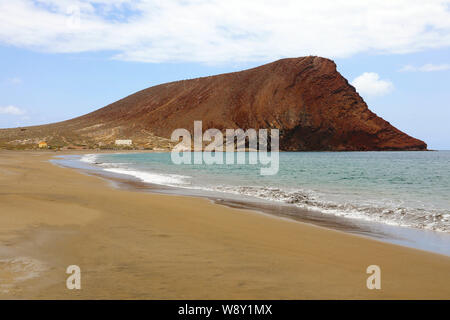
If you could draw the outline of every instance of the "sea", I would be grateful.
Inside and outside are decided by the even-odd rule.
[[[150,190],[158,190],[158,185],[161,192],[207,197],[228,205],[253,209],[276,214],[281,217],[320,225],[358,234],[424,250],[450,255],[450,151],[437,151],[419,152],[409,151],[405,152],[279,152],[279,172],[274,175],[260,175],[261,164],[202,164],[173,164],[169,152],[91,154],[80,156],[67,156],[55,161],[60,165],[94,171],[136,181],[153,186]],[[246,159],[251,155],[247,152]]]

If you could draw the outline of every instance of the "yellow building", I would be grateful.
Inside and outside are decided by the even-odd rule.
[[[40,147],[38,148],[48,148],[48,146],[46,142],[39,142],[38,146]]]

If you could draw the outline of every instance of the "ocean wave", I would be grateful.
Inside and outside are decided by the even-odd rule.
[[[95,164],[97,163],[98,155],[99,154],[86,154],[81,157],[80,160],[81,161],[86,163]]]
[[[445,232],[450,232],[450,212],[439,210],[426,210],[418,208],[409,208],[395,205],[393,202],[391,206],[382,206],[374,204],[366,205],[347,202],[343,203],[338,203],[324,200],[314,192],[307,190],[298,190],[290,191],[277,188],[254,186],[219,186],[206,189],[214,191],[250,196],[265,200],[280,202],[295,205],[298,207],[323,213],[348,218],[380,222],[392,225],[412,227],[417,228]]]
[[[121,174],[129,175],[134,177],[146,183],[162,185],[169,186],[180,186],[184,185],[189,184],[189,176],[178,175],[172,174],[159,174],[146,171],[141,171],[123,168],[104,168],[105,171]]]
[[[170,186],[182,186],[188,184],[191,177],[187,176],[172,174],[163,174],[146,171],[137,170],[129,168],[130,163],[124,162],[100,162],[100,154],[86,154],[81,157],[80,161],[87,163],[96,165],[105,171],[119,174],[123,174],[131,176],[146,183]]]

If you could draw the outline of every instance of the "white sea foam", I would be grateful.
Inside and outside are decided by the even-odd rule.
[[[170,186],[180,186],[184,185],[189,184],[188,179],[191,177],[182,175],[151,173],[153,172],[134,170],[126,167],[131,164],[123,162],[122,163],[114,162],[99,162],[99,154],[86,154],[81,157],[80,161],[91,164],[94,164],[102,168],[104,171],[132,176],[146,183]]]
[[[418,228],[444,232],[450,232],[450,213],[444,213],[440,210],[430,209],[426,210],[414,208],[401,207],[393,203],[385,202],[385,206],[378,205],[373,203],[369,204],[357,204],[349,202],[338,203],[324,200],[314,192],[309,190],[284,190],[279,188],[275,188],[258,186],[217,186],[213,187],[204,187],[196,188],[210,191],[223,192],[238,195],[244,195],[261,199],[266,200],[291,204],[304,209],[318,211],[318,212],[346,218],[380,222],[392,225]]]
[[[134,177],[146,183],[170,186],[181,186],[189,184],[189,176],[185,176],[172,174],[159,174],[146,171],[141,171],[123,168],[106,168],[103,170],[110,172],[121,174],[129,175]]]
[[[81,161],[86,163],[95,164],[98,157],[98,155],[96,154],[85,154],[87,155],[83,155],[80,160]]]

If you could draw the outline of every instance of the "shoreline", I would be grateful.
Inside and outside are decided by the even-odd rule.
[[[208,199],[214,203],[237,209],[251,210],[261,214],[269,215],[293,222],[298,222],[355,235],[419,250],[450,256],[450,249],[448,245],[450,241],[450,234],[436,230],[424,229],[392,224],[383,222],[352,217],[344,217],[306,208],[299,207],[282,202],[275,202],[247,196],[243,198],[232,193],[214,192],[174,186],[146,182],[133,175],[108,171],[94,163],[81,161],[82,155],[97,155],[93,153],[83,154],[61,155],[49,161],[53,164],[67,168],[75,169],[86,174],[96,176],[111,182],[115,187],[135,191],[160,194],[184,196],[197,198]],[[69,156],[78,158],[69,160]],[[115,151],[111,154],[120,154]]]
[[[338,298],[355,299],[428,299],[435,298],[446,299],[450,298],[450,257],[390,244],[299,222],[295,223],[247,210],[229,208],[204,199],[172,195],[152,194],[112,188],[105,180],[82,174],[74,169],[61,168],[47,162],[55,153],[0,151],[0,211],[4,212],[0,220],[0,298],[6,298],[161,299],[334,299]],[[83,290],[76,292],[65,289],[65,267],[71,264],[79,264],[83,273]],[[382,290],[369,290],[365,287],[367,276],[364,269],[373,264],[380,265],[383,275]]]

